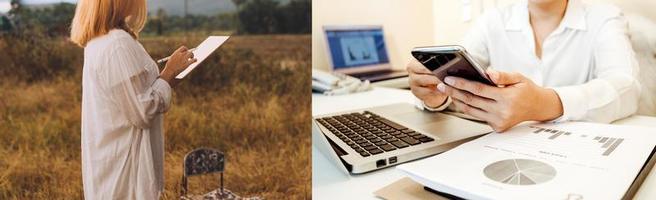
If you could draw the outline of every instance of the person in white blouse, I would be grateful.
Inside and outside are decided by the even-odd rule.
[[[407,69],[409,73],[411,90],[423,103],[424,108],[435,111],[451,108],[487,122],[495,131],[502,132],[523,121],[549,121],[558,122],[570,120],[580,120],[607,123],[636,113],[640,90],[639,84],[637,80],[638,68],[630,42],[627,35],[627,24],[619,9],[610,5],[590,5],[577,0],[525,0],[508,7],[488,12],[472,27],[462,44],[479,64],[489,67],[486,73],[497,84],[506,87],[494,87],[455,77],[447,77],[443,84],[416,60],[409,63]]]
[[[163,186],[163,163],[164,159],[163,114],[169,109],[171,102],[171,88],[176,86],[177,82],[174,77],[195,61],[193,54],[183,46],[174,52],[162,72],[140,43],[136,40],[146,20],[146,0],[78,0],[77,7],[71,30],[71,40],[84,48],[84,62],[82,80],[82,119],[81,132],[82,172],[84,195],[86,199],[159,199]]]

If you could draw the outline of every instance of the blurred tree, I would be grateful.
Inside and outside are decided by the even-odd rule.
[[[10,31],[12,27],[11,28],[11,23],[8,17],[0,14],[0,33],[6,32]]]
[[[249,0],[232,0],[232,1],[235,5],[239,7],[241,5],[247,2]]]
[[[11,0],[10,3],[11,8],[10,9],[9,13],[14,13],[21,7],[22,3],[22,1],[20,0]]]
[[[10,11],[9,20],[13,22],[14,26],[13,33],[24,35],[41,35],[54,37],[55,36],[64,36],[69,34],[70,26],[75,10],[75,5],[70,3],[60,3],[41,8],[28,8],[21,6],[19,1],[15,1],[18,2],[12,6],[12,10]]]
[[[164,25],[167,20],[167,16],[166,12],[163,8],[159,8],[157,11],[155,16],[150,18],[149,21],[149,22],[153,27],[154,25],[155,33],[158,35],[163,35],[165,27],[164,26]]]
[[[247,2],[243,2],[239,1],[238,13],[239,23],[239,30],[241,33],[254,34],[259,34],[276,33],[277,31],[278,21],[276,16],[279,8],[279,2],[272,0],[248,0]]]
[[[19,28],[18,26],[20,23],[20,18],[18,15],[22,9],[22,4],[20,0],[11,0],[10,5],[10,9],[7,16],[7,20],[9,23],[9,29],[12,30]]]
[[[279,12],[279,24],[280,26],[278,31],[281,33],[311,33],[311,4],[310,0],[291,0],[288,4],[281,8]]]
[[[72,20],[74,16],[76,5],[68,3],[59,3],[49,9],[46,9],[47,15],[49,15],[48,18],[45,18],[40,21],[46,25],[46,29],[51,36],[57,36],[68,35],[71,25]]]
[[[299,34],[310,33],[311,21],[311,0],[292,0],[288,3],[281,5],[279,0],[233,0],[238,9],[239,32],[245,34],[265,34],[286,33]]]

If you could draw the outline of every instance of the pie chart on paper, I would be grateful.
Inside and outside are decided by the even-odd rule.
[[[555,168],[548,164],[540,161],[528,159],[508,159],[495,162],[488,165],[484,168],[483,172],[486,177],[496,182],[513,185],[533,185],[546,182],[552,179],[556,176],[556,172]]]

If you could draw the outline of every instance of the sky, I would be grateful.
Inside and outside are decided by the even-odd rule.
[[[76,0],[23,0],[21,1],[25,4],[37,4],[52,3],[67,2],[74,3],[78,1]],[[0,2],[3,1],[10,1],[8,0],[0,0]]]
[[[76,0],[22,0],[23,3],[28,4],[37,4],[52,3],[67,2],[74,3],[78,1]],[[5,4],[9,4],[10,0],[0,0],[0,5],[4,6]],[[0,10],[1,12],[3,7],[0,7]]]
[[[0,13],[5,13],[9,11],[10,7],[10,2],[7,0],[0,0]]]
[[[43,4],[52,3],[67,2],[74,3],[78,1],[76,0],[22,0],[22,3],[27,4]],[[5,13],[9,11],[10,7],[10,0],[0,0],[0,13]]]

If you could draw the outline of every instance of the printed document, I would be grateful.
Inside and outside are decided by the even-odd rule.
[[[557,124],[524,124],[503,133],[492,133],[463,144],[445,153],[396,167],[415,181],[432,189],[468,199],[621,199],[627,191],[649,157],[656,144],[656,128],[612,125],[578,122],[568,122]]]

